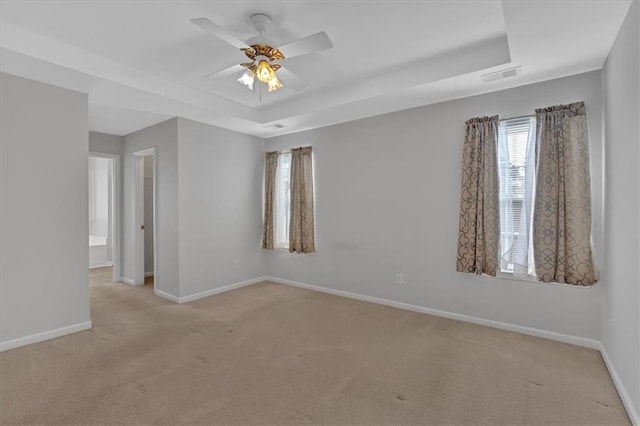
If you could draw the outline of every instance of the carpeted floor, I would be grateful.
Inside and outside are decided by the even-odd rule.
[[[0,424],[13,424],[446,424],[630,424],[598,351],[471,324],[371,304],[271,283],[262,283],[179,306],[156,296],[145,287],[132,287],[122,283],[94,282],[91,288],[92,330],[9,351],[0,354]]]
[[[105,284],[111,284],[113,277],[113,267],[99,267],[95,268],[91,268],[89,271],[90,277],[90,287],[99,286]]]

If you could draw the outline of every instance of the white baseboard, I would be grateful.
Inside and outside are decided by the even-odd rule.
[[[267,280],[267,277],[259,277],[244,281],[205,291],[186,296],[178,297],[178,303],[185,303],[193,301],[210,296],[228,291],[262,282]]]
[[[312,285],[274,277],[264,277],[265,280],[287,285],[303,288],[358,300],[431,315],[467,322],[534,336],[590,348],[595,349],[600,349],[600,342],[596,340],[590,339],[522,326],[497,321],[439,310],[411,304],[339,290]]]
[[[92,328],[92,321],[86,321],[81,323],[44,332],[38,333],[23,337],[3,342],[0,342],[0,352],[21,347],[27,345],[44,341],[90,329]]]
[[[145,272],[144,275],[145,277],[154,276],[154,271],[149,271],[151,272]]]
[[[626,410],[629,417],[633,425],[640,426],[640,412],[638,411],[640,407],[635,407],[632,400],[613,365],[613,364],[607,353],[606,349],[601,342],[599,349],[605,364]]]
[[[112,267],[114,266],[113,262],[105,262],[107,263],[94,264],[89,266],[89,269],[99,268],[106,267]]]
[[[164,298],[175,303],[186,303],[225,292],[247,286],[268,280],[264,277],[259,277],[253,279],[244,281],[205,291],[186,296],[178,297],[155,288],[154,293],[158,296]]]
[[[175,303],[180,303],[180,298],[160,290],[156,289],[154,289],[154,294],[158,296],[168,300]]]
[[[134,286],[140,286],[134,282],[135,281],[127,277],[123,277],[122,276],[121,281],[129,285]]]

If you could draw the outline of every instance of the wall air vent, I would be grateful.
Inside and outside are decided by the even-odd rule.
[[[504,79],[517,76],[521,73],[521,66],[514,67],[498,71],[482,75],[481,76],[484,83],[488,83],[493,82]]]

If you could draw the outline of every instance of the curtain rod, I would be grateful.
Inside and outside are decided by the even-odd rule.
[[[290,148],[290,150],[288,151],[272,151],[270,152],[275,152],[279,154],[290,154],[292,153],[291,149],[297,149],[295,148]],[[297,147],[300,148],[306,148],[304,147]]]

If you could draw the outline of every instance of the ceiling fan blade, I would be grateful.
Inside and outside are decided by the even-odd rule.
[[[318,33],[302,38],[284,45],[278,48],[286,58],[294,57],[312,53],[332,48],[333,44],[325,32],[318,32]]]
[[[227,77],[234,74],[246,69],[245,67],[239,64],[238,65],[234,65],[225,69],[213,72],[204,76],[203,78],[222,78]]]
[[[203,30],[217,37],[235,47],[239,49],[246,48],[249,46],[226,30],[206,18],[195,18],[190,20],[194,24],[201,28]]]
[[[298,91],[306,87],[308,83],[287,69],[282,66],[277,72],[278,77],[282,82],[285,87],[288,87]]]

